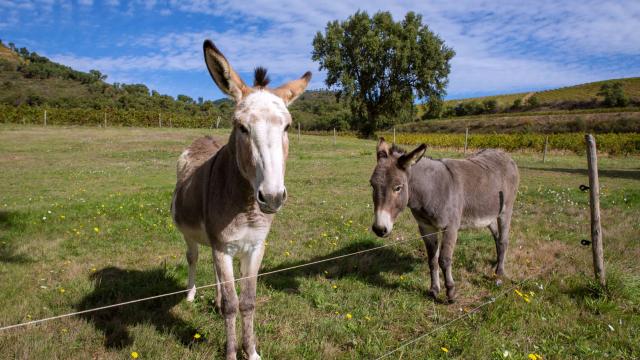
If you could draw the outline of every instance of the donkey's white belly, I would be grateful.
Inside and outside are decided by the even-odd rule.
[[[492,223],[496,221],[496,217],[481,217],[483,218],[464,219],[462,220],[461,229],[477,228],[481,228],[489,226]]]
[[[226,253],[233,256],[237,253],[243,254],[252,252],[256,249],[262,246],[270,230],[268,226],[254,226],[248,225],[234,227],[230,227],[224,230],[220,235]],[[179,229],[185,236],[201,245],[211,246],[210,242],[206,234],[204,223],[199,228],[185,227],[179,227]]]
[[[247,225],[232,229],[232,231],[223,231],[221,235],[225,248],[225,253],[233,256],[238,253],[243,254],[251,253],[258,248],[263,246],[265,240],[269,231],[269,226],[255,226]]]

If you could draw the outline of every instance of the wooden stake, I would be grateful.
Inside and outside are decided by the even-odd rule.
[[[105,111],[104,116],[104,128],[108,127],[107,126],[107,115]]]
[[[543,162],[544,164],[546,160],[546,156],[548,147],[548,134],[545,138],[545,141],[543,153]]]
[[[468,137],[469,131],[467,127],[465,131],[464,149],[464,153],[466,156],[468,144]]]
[[[336,130],[337,129],[333,128],[333,145],[336,146]]]
[[[596,143],[594,137],[588,133],[585,137],[587,148],[588,169],[590,193],[591,227],[592,248],[594,269],[596,279],[601,286],[605,286],[606,282],[603,252],[602,233],[600,218],[599,189],[599,184],[597,160]]]
[[[44,113],[44,125],[46,128],[47,124],[47,110],[45,110]]]
[[[396,141],[396,129],[394,126],[393,131],[393,142],[395,145]]]
[[[162,124],[161,115],[159,112],[158,116],[159,114],[158,119],[159,123],[159,127],[162,128]]]

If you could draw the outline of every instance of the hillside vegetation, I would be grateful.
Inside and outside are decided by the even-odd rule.
[[[423,104],[418,107],[418,114],[421,119],[442,117],[449,118],[480,115],[502,114],[506,116],[518,116],[524,112],[534,113],[558,111],[606,109],[615,107],[622,108],[632,107],[637,109],[640,105],[640,78],[612,79],[543,91],[498,95],[464,99],[448,100],[444,102],[442,110],[438,112],[429,111]]]
[[[143,84],[110,84],[105,81],[107,77],[97,70],[82,72],[54,62],[25,48],[7,47],[0,42],[0,112],[2,122],[25,123],[42,123],[44,110],[48,110],[48,123],[59,125],[102,125],[106,119],[110,125],[133,126],[158,126],[161,119],[165,125],[185,127],[210,127],[220,119],[219,127],[229,127],[232,116],[233,102],[227,99],[206,101],[201,98],[195,100],[185,95],[178,95],[175,99],[171,96],[161,94]],[[336,102],[335,93],[324,91],[307,91],[291,108],[292,116],[307,130],[348,129],[348,112],[341,103]]]
[[[231,125],[233,102],[227,99],[212,101],[181,95],[174,97],[161,94],[143,84],[106,83],[106,76],[97,70],[82,72],[54,62],[29,50],[10,44],[8,48],[0,42],[0,122],[9,123],[42,124],[46,109],[48,125],[103,125],[106,119],[109,126],[165,126],[202,128],[214,126],[227,127]],[[443,119],[417,120],[426,117],[423,105],[417,106],[416,122],[404,123],[407,116],[379,119],[385,128],[396,126],[399,131],[451,133],[464,132],[466,128],[475,133],[557,133],[590,131],[600,133],[640,132],[640,77],[597,82],[533,93],[510,94],[459,100],[449,100],[444,103]],[[290,108],[294,121],[294,129],[299,123],[303,131],[348,131],[353,129],[350,110],[343,100],[339,102],[334,91],[312,90],[304,93]],[[607,107],[601,94],[603,85],[612,86],[617,84],[626,101],[625,106]]]

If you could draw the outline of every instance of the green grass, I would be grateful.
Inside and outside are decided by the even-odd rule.
[[[184,242],[170,221],[169,208],[175,177],[175,160],[183,148],[207,130],[51,128],[1,126],[0,135],[0,327],[21,322],[185,288],[187,275]],[[578,243],[589,236],[588,197],[576,188],[587,181],[584,157],[552,155],[544,165],[537,155],[515,153],[522,177],[506,268],[514,282],[531,277],[517,289],[535,294],[528,303],[512,291],[471,315],[441,329],[390,357],[408,359],[501,358],[506,349],[513,359],[524,359],[532,352],[547,358],[638,359],[640,339],[640,253],[638,216],[640,212],[640,157],[600,157],[603,229],[609,286],[604,290],[593,284],[590,249]],[[372,359],[419,335],[433,330],[504,291],[509,285],[496,287],[491,276],[495,250],[489,231],[466,231],[461,233],[454,257],[454,275],[459,288],[459,302],[450,306],[427,299],[428,269],[424,247],[419,240],[324,264],[259,278],[256,326],[259,350],[264,359]],[[293,135],[286,179],[290,197],[283,211],[278,214],[269,237],[262,272],[387,243],[370,234],[372,212],[368,179],[375,162],[375,142],[341,137],[334,148],[332,137],[303,136],[300,144]],[[224,341],[223,319],[213,311],[214,291],[199,291],[195,304],[187,304],[182,295],[0,333],[0,358],[70,358],[127,359],[134,350],[144,359],[223,358]],[[200,285],[214,282],[210,252],[202,250],[196,282]],[[400,216],[394,236],[409,239],[418,237],[416,226],[408,211]],[[434,151],[430,156],[460,157],[461,153]]]

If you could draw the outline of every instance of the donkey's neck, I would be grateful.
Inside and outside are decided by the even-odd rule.
[[[409,186],[409,195],[408,206],[411,208],[420,208],[425,206],[425,201],[431,202],[436,201],[438,196],[442,196],[449,191],[452,180],[450,172],[447,167],[442,161],[424,157],[411,167],[408,180]]]

